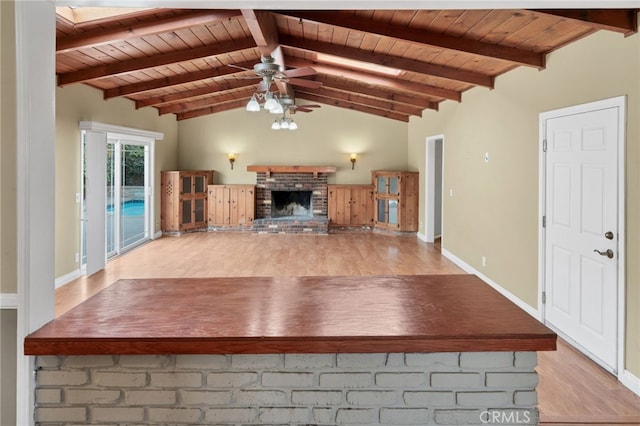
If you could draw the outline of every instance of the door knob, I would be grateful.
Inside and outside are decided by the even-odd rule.
[[[614,237],[614,236],[613,232],[609,231],[605,233],[605,238],[610,239],[608,240],[612,240]]]
[[[610,249],[605,250],[607,251],[602,251],[595,249],[594,250],[594,251],[602,256],[605,256],[611,259],[612,258],[614,257],[614,254],[612,250]]]

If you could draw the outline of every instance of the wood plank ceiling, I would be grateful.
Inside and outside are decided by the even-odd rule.
[[[477,86],[493,88],[496,77],[520,66],[543,69],[548,53],[599,30],[613,31],[627,35],[637,32],[638,9],[576,10],[375,10],[341,11],[146,9],[75,22],[72,14],[80,12],[59,9],[57,20],[56,72],[59,86],[84,83],[103,91],[105,99],[124,97],[133,101],[137,108],[155,107],[159,114],[175,114],[177,121],[244,107],[262,80],[251,68],[264,56],[272,56],[290,78],[277,78],[269,90],[278,96],[285,93],[295,100],[293,105],[325,104],[407,122],[410,116],[421,116],[423,109],[437,110],[442,101],[461,102],[463,92]],[[316,73],[306,76],[307,67],[311,67]],[[298,110],[291,105],[290,114]]]

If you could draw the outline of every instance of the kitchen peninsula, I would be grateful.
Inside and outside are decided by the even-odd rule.
[[[555,350],[555,334],[473,275],[428,275],[424,276],[359,276],[167,279],[121,280],[25,338],[25,354],[37,356],[36,420],[40,424],[107,424],[111,423],[164,424],[438,424],[482,423],[492,413],[501,412],[537,423],[536,351]]]

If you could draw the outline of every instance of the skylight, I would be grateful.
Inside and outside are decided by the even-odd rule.
[[[100,19],[121,15],[125,15],[150,9],[148,8],[120,8],[98,7],[83,7],[79,8],[73,7],[56,7],[56,14],[57,14],[74,23],[74,24],[78,24]]]

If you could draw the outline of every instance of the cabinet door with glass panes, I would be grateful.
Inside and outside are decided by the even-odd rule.
[[[413,232],[418,230],[418,172],[402,171],[372,171],[372,180],[375,187],[375,226],[379,228],[405,232]]]

